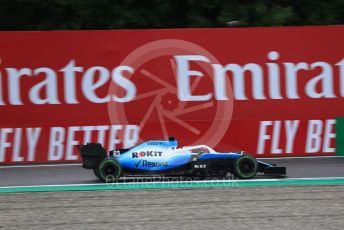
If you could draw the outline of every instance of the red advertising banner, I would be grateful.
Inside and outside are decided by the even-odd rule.
[[[0,164],[67,162],[80,161],[75,145],[92,141],[102,142],[109,149],[129,147],[143,140],[166,139],[170,136],[176,137],[180,145],[206,144],[220,151],[245,151],[259,157],[330,155],[335,155],[335,117],[344,116],[344,26],[314,26],[306,27],[191,29],[146,30],[88,31],[12,32],[0,32]]]

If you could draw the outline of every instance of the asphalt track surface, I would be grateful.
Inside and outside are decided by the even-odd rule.
[[[104,191],[55,192],[19,193],[0,194],[0,229],[151,229],[239,229],[304,229],[343,229],[344,197],[344,186],[291,186],[269,187],[236,187],[197,189],[128,190]]]
[[[56,166],[53,165],[49,166],[15,167],[0,166],[0,187],[9,186],[20,186],[43,185],[83,184],[90,184],[99,183],[98,179],[93,174],[92,170],[86,170],[81,167],[81,165],[62,165]],[[287,167],[287,178],[302,178],[335,177],[344,177],[344,157],[322,157],[320,158],[299,158],[267,159],[262,161],[270,163],[274,163],[278,165]],[[123,182],[130,182],[131,178],[124,178]],[[256,178],[268,178],[270,177],[258,176]]]
[[[79,191],[0,193],[0,229],[190,229],[321,229],[343,229],[344,197],[344,185],[298,186],[223,187],[203,188],[142,189],[134,190]],[[0,187],[14,185],[79,184],[89,183],[93,184],[98,182],[91,171],[82,169],[78,164],[67,166],[29,167],[0,167]],[[304,159],[265,160],[288,168],[288,178],[323,177],[344,177],[344,158],[310,158]]]

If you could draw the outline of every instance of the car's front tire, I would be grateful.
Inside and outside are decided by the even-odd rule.
[[[116,159],[110,158],[106,158],[101,161],[98,167],[98,170],[94,170],[94,172],[98,178],[99,178],[103,181],[109,183],[116,182],[120,176],[122,171],[121,165],[119,163]]]
[[[241,179],[250,179],[256,176],[256,175],[258,171],[258,165],[257,161],[254,157],[244,154],[246,155],[242,155],[236,159],[235,160],[233,163],[233,171],[235,176]]]

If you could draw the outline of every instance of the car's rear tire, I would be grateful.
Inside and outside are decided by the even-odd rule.
[[[235,160],[233,164],[234,174],[237,177],[241,179],[250,179],[256,176],[256,175],[258,171],[258,165],[257,161],[254,157],[244,154],[246,155],[242,155],[236,159]]]
[[[93,171],[95,175],[98,179],[102,180],[101,176],[100,178],[99,163],[93,170]]]
[[[110,158],[106,158],[101,161],[98,167],[98,171],[96,170],[94,171],[97,177],[98,172],[99,174],[99,178],[103,181],[109,183],[116,182],[120,176],[122,171],[122,169],[119,163],[116,159]]]

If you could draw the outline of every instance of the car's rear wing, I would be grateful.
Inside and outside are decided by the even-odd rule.
[[[88,143],[85,145],[77,145],[79,152],[82,158],[82,164],[83,168],[90,169],[94,169],[98,165],[101,160],[108,157],[106,151],[100,143]]]

